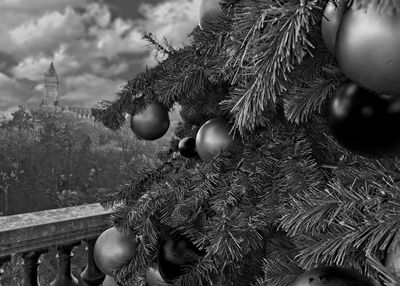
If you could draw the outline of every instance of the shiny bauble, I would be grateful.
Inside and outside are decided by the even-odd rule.
[[[400,276],[400,245],[398,242],[394,244],[389,248],[385,258],[385,266],[398,276]]]
[[[186,137],[179,141],[178,147],[180,154],[184,157],[190,158],[196,156],[197,152],[196,151],[196,142],[195,138],[190,137]]]
[[[392,11],[392,13],[381,13],[372,3],[366,9],[356,9],[355,4],[347,10],[343,17],[342,22],[339,28],[336,40],[336,49],[335,54],[343,73],[353,81],[364,87],[380,94],[384,94],[400,96],[400,12]]]
[[[199,16],[199,24],[200,28],[204,30],[208,30],[213,27],[216,22],[222,17],[223,17],[223,12],[220,5],[220,1],[218,0],[202,0],[200,5]]]
[[[364,276],[359,273],[352,270],[340,267],[334,266],[327,266],[323,267],[319,267],[306,272],[300,275],[291,286],[357,286],[374,286],[373,282],[365,276]]]
[[[100,285],[105,286],[119,286],[115,280],[112,276],[106,275],[106,276],[102,284]]]
[[[94,259],[97,266],[103,273],[108,275],[112,275],[113,271],[121,267],[126,264],[132,259],[136,256],[137,246],[136,236],[131,234],[127,234],[119,232],[116,228],[112,227],[105,231],[97,238],[94,249]]]
[[[149,268],[146,272],[146,285],[151,286],[170,286],[173,284],[170,284],[164,281],[161,276],[158,270],[159,269]]]
[[[162,137],[167,131],[169,127],[170,123],[168,112],[161,104],[155,103],[150,103],[145,110],[136,114],[131,116],[131,128],[134,133],[139,137],[146,140],[155,140]]]
[[[347,0],[342,0],[336,5],[331,0],[326,6],[323,15],[321,24],[321,28],[322,38],[324,43],[329,51],[334,55],[335,53],[336,37],[339,26],[342,20],[343,15],[347,8]]]
[[[190,241],[182,237],[178,236],[174,236],[166,239],[161,243],[159,251],[158,260],[158,269],[163,280],[170,283],[177,279],[179,277],[185,274],[187,270],[194,266],[198,261],[201,253]]]
[[[209,119],[207,115],[202,114],[199,110],[192,110],[185,106],[182,106],[179,112],[180,115],[184,122],[185,122],[191,125],[200,126]]]
[[[360,87],[356,83],[349,82],[344,84],[336,90],[335,94],[330,103],[328,111],[328,122],[332,133],[338,142],[343,146],[349,150],[364,155],[387,155],[398,152],[400,148],[400,102],[398,98],[391,96],[379,95]]]
[[[207,161],[211,160],[214,156],[221,152],[229,150],[229,151],[233,152],[242,146],[237,134],[234,139],[232,134],[230,134],[231,127],[225,119],[221,118],[213,118],[208,121],[202,125],[198,132],[196,136],[196,149],[198,154],[203,161]]]

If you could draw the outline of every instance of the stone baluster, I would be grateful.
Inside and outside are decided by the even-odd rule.
[[[2,268],[3,264],[10,261],[11,260],[11,256],[7,256],[5,257],[1,257],[0,260],[0,286],[4,286],[3,282],[3,278],[2,277],[4,273],[4,270]]]
[[[41,255],[48,252],[47,248],[42,250],[39,250],[27,252],[22,253],[24,274],[24,280],[23,285],[26,286],[39,286],[38,275],[38,266],[40,265],[40,261],[39,259]]]
[[[81,274],[81,279],[83,286],[99,286],[103,282],[105,278],[105,274],[100,271],[100,270],[95,263],[94,256],[94,248],[97,238],[91,238],[85,240],[86,244],[87,258],[87,265],[85,269]]]
[[[50,286],[78,286],[78,279],[72,275],[71,270],[71,259],[73,256],[72,251],[73,247],[80,245],[80,241],[72,244],[67,245],[63,245],[57,246],[57,271],[55,279],[50,283]]]

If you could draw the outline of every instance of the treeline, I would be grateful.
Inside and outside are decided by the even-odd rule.
[[[169,136],[165,136],[159,140],[150,142],[138,140],[127,125],[116,133],[88,119],[78,118],[71,112],[57,112],[46,110],[31,111],[21,105],[18,110],[12,114],[12,120],[4,121],[0,126],[0,209],[1,215],[7,215],[96,202],[105,194],[118,185],[129,179],[139,175],[141,169],[155,165],[157,158],[155,154],[168,144]]]

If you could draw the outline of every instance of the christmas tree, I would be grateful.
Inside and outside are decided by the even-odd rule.
[[[93,109],[93,115],[107,127],[115,131],[123,125],[127,114],[131,115],[132,130],[141,138],[152,140],[165,134],[166,113],[177,103],[181,105],[182,122],[178,124],[169,150],[161,155],[162,161],[155,169],[145,170],[140,178],[120,187],[117,192],[102,202],[104,207],[117,209],[112,218],[116,231],[136,236],[134,253],[109,273],[121,285],[232,285],[279,286],[294,285],[296,278],[306,271],[325,266],[339,266],[379,285],[400,285],[400,263],[397,250],[400,236],[400,193],[399,128],[400,58],[400,2],[395,0],[362,0],[346,1],[300,0],[204,0],[200,12],[200,24],[191,32],[192,42],[177,50],[167,43],[160,44],[149,34],[145,36],[162,60],[127,83],[113,102],[103,102],[100,107]],[[155,268],[165,282],[153,282]],[[296,281],[297,285],[316,285],[311,277],[306,283]],[[368,282],[355,284],[348,283],[327,285],[373,285]]]

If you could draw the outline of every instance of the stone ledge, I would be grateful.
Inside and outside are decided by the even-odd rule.
[[[98,236],[106,229],[111,227],[110,214],[114,210],[105,210],[99,203],[85,205],[34,212],[9,216],[0,217],[0,257],[50,247],[55,245],[66,244]]]

